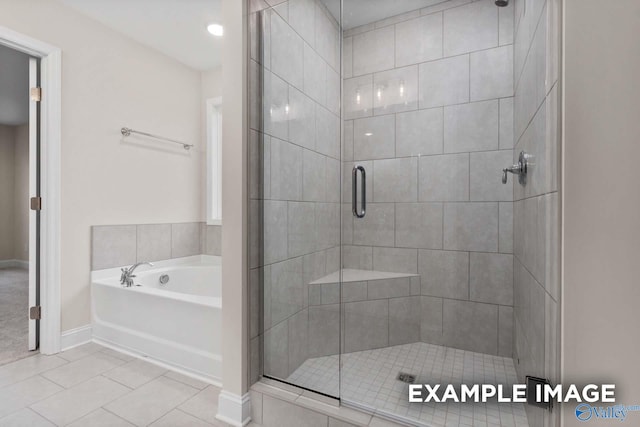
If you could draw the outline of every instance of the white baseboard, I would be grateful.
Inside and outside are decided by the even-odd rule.
[[[234,427],[243,427],[249,424],[251,420],[251,402],[249,392],[242,396],[241,396],[222,390],[219,395],[218,404],[218,413],[215,418]]]
[[[92,328],[91,324],[68,330],[61,333],[60,346],[62,351],[87,343],[92,341]]]
[[[27,269],[27,271],[29,267],[29,263],[30,262],[22,260],[12,259],[10,260],[0,260],[0,268],[16,268]]]

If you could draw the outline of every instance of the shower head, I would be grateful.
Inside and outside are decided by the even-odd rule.
[[[508,6],[509,0],[495,0],[495,2],[496,6],[500,7],[504,7]]]

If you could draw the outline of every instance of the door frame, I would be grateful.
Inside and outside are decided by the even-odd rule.
[[[40,353],[45,354],[54,354],[60,351],[61,328],[60,321],[61,314],[60,299],[60,224],[61,216],[60,212],[61,164],[61,115],[62,51],[58,48],[0,25],[0,44],[40,59],[41,86],[43,94],[41,103],[40,132],[41,156],[40,160],[42,209],[40,213],[40,301],[42,308],[42,317],[40,321]]]

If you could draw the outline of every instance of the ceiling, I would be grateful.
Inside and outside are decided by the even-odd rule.
[[[29,116],[29,56],[0,45],[0,124],[13,126],[27,123]]]
[[[221,22],[221,0],[60,0],[61,2],[144,45],[159,51],[194,69],[203,71],[212,69],[221,65],[222,38],[215,37],[207,32],[206,25]]]
[[[343,23],[342,28],[345,30],[378,21],[383,19],[443,2],[447,0],[402,0],[398,1],[394,0],[344,0],[344,6]],[[322,0],[334,16],[339,22],[340,10],[340,0]]]

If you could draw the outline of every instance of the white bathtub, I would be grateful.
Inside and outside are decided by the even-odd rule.
[[[212,256],[197,256],[154,263],[154,267],[140,266],[135,273],[134,286],[128,288],[120,285],[120,268],[92,272],[92,284],[91,288],[93,336],[98,342],[142,356],[174,369],[219,385],[222,370],[221,347],[221,258]],[[165,285],[161,284],[159,278],[166,274],[170,279]]]

